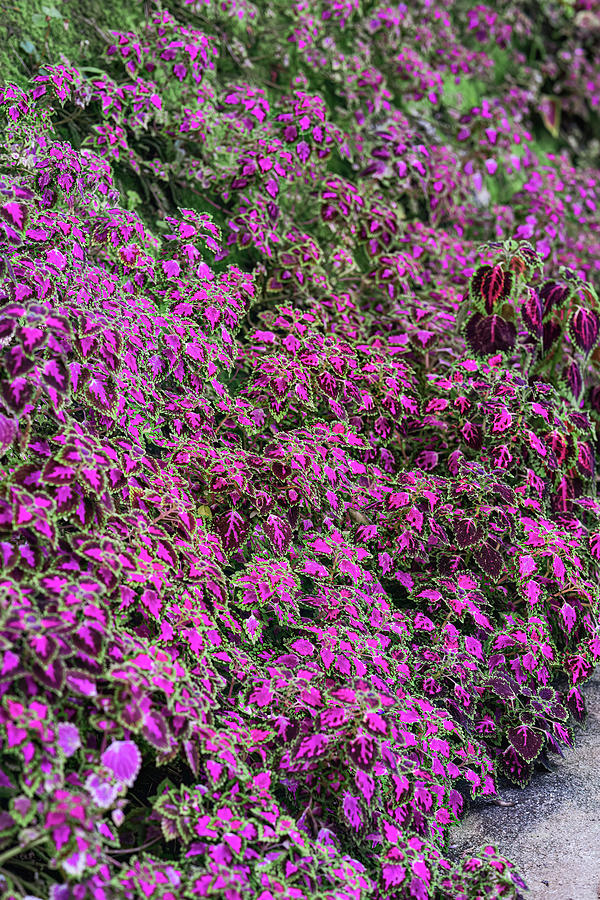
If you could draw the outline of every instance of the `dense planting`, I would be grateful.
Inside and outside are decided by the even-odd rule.
[[[597,167],[600,11],[593,4],[468,6],[453,1],[389,6],[359,0],[260,4],[202,0],[136,8],[135,31],[109,31],[102,58],[38,60],[27,83],[6,82],[0,97],[4,131],[0,159],[0,896],[57,900],[212,897],[224,900],[352,900],[518,898],[527,888],[512,864],[491,846],[458,862],[448,854],[449,837],[470,798],[496,796],[504,778],[520,786],[574,743],[574,725],[586,718],[582,687],[600,656],[599,604],[600,520],[595,464],[600,416],[600,229]]]

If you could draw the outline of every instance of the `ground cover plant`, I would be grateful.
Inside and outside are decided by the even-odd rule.
[[[521,786],[571,746],[585,714],[583,685],[600,657],[599,602],[600,522],[595,465],[600,417],[598,135],[600,9],[595,4],[380,4],[355,0],[264,4],[176,0],[130,7],[125,22],[111,6],[44,7],[21,42],[0,94],[3,140],[0,149],[0,897],[60,900],[209,897],[225,900],[344,900],[517,898],[527,893],[522,874],[493,846],[458,861],[449,851],[450,836],[471,798],[495,798],[506,780]],[[90,28],[87,42],[71,37],[79,20]]]

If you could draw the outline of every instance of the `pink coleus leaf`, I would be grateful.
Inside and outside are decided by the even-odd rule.
[[[509,429],[512,424],[513,418],[510,412],[504,407],[503,407],[495,413],[492,425],[492,432],[497,433],[501,433]]]
[[[536,561],[532,556],[528,555],[523,555],[519,557],[519,573],[521,577],[526,577],[536,571],[537,567]]]
[[[302,656],[312,656],[315,650],[314,645],[309,641],[305,639],[299,639],[290,645],[293,650],[298,653]]]
[[[342,804],[342,808],[344,815],[350,826],[356,830],[360,828],[363,823],[362,811],[358,800],[347,791],[345,791]]]
[[[311,759],[315,757],[323,755],[327,748],[330,740],[329,736],[322,734],[313,734],[300,739],[297,745],[294,755],[295,759],[304,758]]]
[[[93,773],[85,780],[85,788],[91,795],[94,801],[95,805],[102,809],[107,809],[111,807],[115,801],[119,793],[119,785],[113,782],[102,779],[98,774]]]
[[[577,619],[576,613],[573,607],[565,601],[561,607],[560,612],[564,625],[565,630],[570,634]]]
[[[58,734],[57,742],[64,755],[68,758],[74,754],[81,745],[81,741],[78,728],[74,724],[68,723],[60,723],[57,730]]]
[[[4,454],[9,449],[13,442],[17,433],[17,426],[15,420],[0,413],[0,455]]]
[[[540,599],[542,591],[540,584],[534,580],[527,581],[523,588],[527,600],[531,605],[535,605]]]
[[[319,713],[319,724],[322,729],[338,729],[348,721],[348,712],[346,708],[342,707],[332,707]]]
[[[101,757],[102,764],[112,772],[116,779],[129,787],[133,786],[141,767],[142,758],[138,747],[133,741],[127,740],[125,741],[113,741],[104,752]]]
[[[368,807],[370,805],[373,797],[375,785],[373,777],[360,769],[358,769],[355,776],[355,783],[363,798]]]
[[[290,545],[292,537],[292,531],[290,525],[284,520],[274,514],[270,514],[263,527],[265,534],[276,551],[281,554],[285,553]]]

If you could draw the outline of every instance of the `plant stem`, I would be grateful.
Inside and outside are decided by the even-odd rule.
[[[38,838],[27,845],[14,847],[0,855],[0,866],[12,858],[28,850],[32,849],[41,844],[46,842],[46,835]]]
[[[153,839],[143,844],[136,847],[119,850],[111,850],[107,851],[109,855],[117,855],[128,854],[142,851],[154,845],[163,839],[161,834]]]

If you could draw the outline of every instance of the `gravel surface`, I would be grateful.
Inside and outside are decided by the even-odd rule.
[[[565,758],[552,755],[554,771],[536,776],[526,789],[508,788],[502,792],[502,800],[517,801],[513,808],[500,807],[479,801],[472,804],[470,811],[452,837],[451,850],[459,855],[473,850],[487,843],[495,844],[502,853],[517,864],[530,889],[524,896],[529,900],[598,900],[600,895],[600,671],[584,687],[589,717],[584,725],[576,730],[574,751],[565,751]]]

